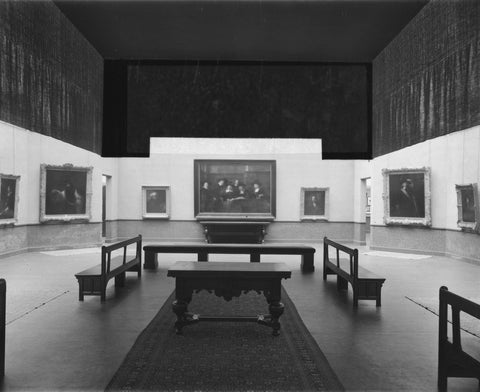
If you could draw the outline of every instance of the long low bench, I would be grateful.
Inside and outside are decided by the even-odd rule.
[[[473,357],[465,352],[462,348],[461,335],[460,312],[464,312],[480,321],[480,305],[449,291],[447,287],[442,286],[439,291],[439,340],[438,363],[438,386],[439,390],[443,391],[447,390],[447,385],[448,377],[475,378],[479,381],[478,387],[480,388],[480,360]],[[452,323],[452,338],[449,342],[448,335],[448,307],[451,306]]]
[[[353,249],[328,239],[327,237],[324,237],[323,279],[326,280],[328,275],[337,275],[337,290],[347,290],[350,282],[353,292],[353,306],[357,308],[359,299],[372,300],[376,300],[376,306],[381,306],[381,290],[385,279],[358,265],[358,249]],[[330,261],[329,251],[329,247],[335,248],[335,262]],[[344,259],[340,257],[340,252],[345,253],[349,259]]]
[[[79,284],[79,300],[84,301],[84,295],[99,295],[102,302],[106,300],[106,289],[108,282],[111,278],[115,278],[115,287],[123,287],[125,283],[126,272],[137,272],[139,279],[141,276],[141,259],[142,237],[140,234],[139,236],[107,246],[102,246],[101,251],[101,264],[90,268],[75,274]],[[128,257],[127,252],[128,245],[136,244],[135,257]],[[112,258],[112,252],[123,247],[123,255],[119,255]]]
[[[262,254],[277,255],[302,255],[301,268],[303,272],[314,272],[314,258],[315,248],[307,245],[299,244],[219,244],[197,243],[159,243],[161,244],[144,245],[145,257],[144,269],[156,269],[158,266],[157,253],[197,253],[199,261],[207,262],[209,254],[250,254],[250,262],[260,262],[260,257]]]

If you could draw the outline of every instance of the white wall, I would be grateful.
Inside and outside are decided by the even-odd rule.
[[[383,183],[382,168],[391,169],[431,167],[431,205],[432,227],[437,228],[455,230],[460,230],[457,226],[457,202],[455,184],[480,183],[480,125],[470,129],[453,133],[417,144],[374,159],[372,163],[372,208],[371,223],[375,225],[384,225]]]
[[[276,221],[300,221],[300,191],[302,187],[330,187],[330,202],[329,221],[352,222],[354,207],[354,161],[343,160],[321,161],[321,151],[317,141],[296,139],[288,141],[249,139],[206,139],[193,139],[179,138],[174,140],[152,139],[150,158],[126,159],[119,159],[119,171],[121,175],[118,191],[119,197],[119,219],[141,219],[142,211],[142,199],[141,187],[145,185],[171,186],[171,220],[194,220],[194,159],[260,159],[276,161],[276,202]]]
[[[102,174],[112,175],[112,184],[113,188],[108,219],[117,219],[116,183],[118,179],[118,174],[115,158],[103,158],[96,154],[50,137],[26,130],[4,122],[0,122],[0,174],[20,175],[19,189],[18,218],[17,225],[38,224],[40,207],[40,167],[42,163],[54,165],[61,165],[69,163],[75,166],[88,167],[93,166],[92,183],[92,217],[91,222],[102,222]]]

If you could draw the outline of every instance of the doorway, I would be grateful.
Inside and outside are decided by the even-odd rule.
[[[107,191],[110,184],[110,181],[111,177],[106,175],[102,175],[102,238],[105,238],[107,229],[106,227],[107,215]]]

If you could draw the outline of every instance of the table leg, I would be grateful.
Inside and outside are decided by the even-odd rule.
[[[183,327],[197,322],[199,321],[199,316],[188,312],[188,305],[191,301],[192,297],[192,290],[187,288],[184,281],[177,278],[176,283],[176,299],[172,303],[172,311],[176,314],[177,318],[175,324],[176,334],[182,335],[183,331]]]
[[[271,289],[264,291],[265,296],[269,305],[269,315],[260,316],[258,320],[260,324],[266,325],[272,328],[272,335],[277,337],[280,333],[280,327],[279,317],[283,314],[284,310],[284,304],[280,302],[281,298],[281,285],[280,281],[279,281],[272,285]]]
[[[273,330],[272,333],[274,336],[278,336],[280,333],[280,324],[279,319],[282,314],[283,314],[284,310],[284,304],[278,301],[275,301],[271,303],[270,302],[269,309],[271,317],[271,326]]]

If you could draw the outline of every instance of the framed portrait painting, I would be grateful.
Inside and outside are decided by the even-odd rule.
[[[300,220],[328,220],[328,198],[329,188],[320,188],[316,187],[312,188],[306,188],[302,187],[301,189],[300,202]]]
[[[143,211],[142,215],[144,219],[169,219],[170,215],[170,186],[143,186],[142,189]]]
[[[231,217],[247,219],[252,218],[273,219],[275,215],[276,203],[276,162],[272,160],[194,160],[194,211],[197,219],[206,218]]]
[[[423,167],[416,169],[397,169],[393,170],[385,169],[382,171],[384,180],[384,222],[388,225],[396,225],[431,226],[431,215],[430,202],[431,198],[430,187],[430,168]]]
[[[92,175],[93,167],[76,167],[70,164],[60,165],[62,166],[43,164],[41,165],[40,192],[40,222],[59,221],[89,221],[91,217]]]
[[[10,175],[4,174],[0,174],[0,225],[8,225],[13,224],[17,221],[18,203],[18,196],[19,184],[20,176]]]
[[[457,209],[458,217],[457,224],[462,230],[472,232],[478,232],[480,227],[480,215],[478,191],[476,182],[471,184],[459,185],[455,185],[457,197]]]

